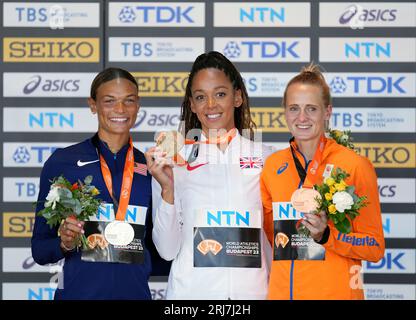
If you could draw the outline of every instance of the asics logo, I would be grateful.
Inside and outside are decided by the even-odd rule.
[[[208,164],[206,163],[200,164],[193,166],[192,166],[188,163],[186,168],[187,168],[188,171],[192,171],[202,166]]]
[[[86,162],[79,160],[77,162],[77,166],[81,167],[89,164],[94,163],[99,161],[99,159],[91,161],[84,161]]]

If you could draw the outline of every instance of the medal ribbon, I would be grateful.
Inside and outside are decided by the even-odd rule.
[[[111,172],[106,161],[103,156],[99,153],[101,171],[107,188],[112,199],[114,207],[117,211],[116,216],[116,220],[124,221],[129,203],[131,192],[133,179],[134,169],[134,160],[133,145],[131,135],[129,141],[129,147],[127,151],[123,172],[122,184],[121,189],[119,202],[115,197],[114,191],[112,187],[112,179]],[[97,137],[98,140],[98,134]],[[98,153],[98,147],[97,150]]]
[[[311,188],[318,182],[317,170],[319,166],[322,161],[323,155],[323,151],[326,143],[326,139],[324,135],[322,135],[319,142],[318,147],[311,162],[309,163],[307,172],[306,172],[298,158],[296,154],[295,149],[297,150],[298,148],[295,142],[293,136],[290,140],[290,145],[291,151],[295,164],[298,174],[304,187]]]
[[[191,152],[190,157],[196,158],[198,154],[199,147],[198,146],[202,144],[222,144],[226,143],[229,144],[236,135],[237,133],[237,129],[233,128],[225,135],[212,140],[208,139],[204,141],[200,141],[189,139],[185,139],[185,145],[193,145],[192,151]],[[176,154],[173,158],[174,162],[179,166],[184,166],[188,164],[188,161],[184,160],[182,156],[178,154]]]

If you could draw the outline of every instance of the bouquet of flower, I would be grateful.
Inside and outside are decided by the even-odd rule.
[[[333,129],[328,129],[327,132],[327,136],[328,136],[336,141],[337,143],[353,150],[355,150],[355,148],[352,142],[353,140],[350,130],[344,131],[337,130]]]
[[[82,183],[79,179],[77,183],[71,184],[63,175],[53,178],[52,183],[44,205],[45,208],[39,211],[37,215],[44,217],[51,228],[62,223],[67,217],[72,216],[81,221],[89,220],[89,217],[95,215],[103,200],[95,197],[101,192],[93,185],[91,185],[92,179],[93,179],[91,175],[87,176]],[[87,244],[85,236],[83,234],[80,239],[82,245],[84,249],[87,248]]]
[[[322,199],[317,199],[319,206],[317,209],[318,212],[322,211],[326,212],[328,219],[332,220],[336,229],[342,233],[351,233],[351,222],[355,217],[359,215],[359,209],[366,206],[366,196],[359,196],[355,194],[355,187],[350,185],[346,184],[345,180],[349,177],[349,174],[340,168],[336,168],[336,170],[332,170],[330,177],[326,178],[323,184],[319,185],[315,185],[316,190],[320,193]]]

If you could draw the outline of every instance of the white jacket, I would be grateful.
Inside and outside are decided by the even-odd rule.
[[[200,144],[197,159],[187,167],[174,167],[174,205],[170,205],[161,199],[160,186],[154,178],[152,183],[153,193],[153,240],[160,255],[167,260],[173,260],[168,282],[167,299],[266,299],[268,288],[268,276],[271,257],[271,249],[263,230],[263,218],[259,182],[261,167],[255,168],[259,160],[265,161],[266,157],[274,150],[257,142],[255,143],[237,134],[223,153],[215,144]],[[250,226],[244,224],[241,219],[237,222],[234,215],[222,216],[222,225],[226,227],[239,227],[260,228],[256,233],[260,237],[261,253],[257,260],[261,267],[194,267],[194,254],[197,249],[194,243],[195,227],[219,225],[212,219],[206,224],[206,214],[208,208],[215,216],[216,210],[233,210],[250,215]],[[236,229],[221,229],[223,234],[234,233]],[[186,160],[193,146],[186,146],[185,155]],[[214,257],[211,251],[200,259]],[[249,164],[253,160],[257,160],[256,164]],[[224,243],[222,250],[226,249]]]

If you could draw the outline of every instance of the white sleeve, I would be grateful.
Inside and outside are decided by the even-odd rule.
[[[161,196],[161,188],[158,182],[152,177],[152,208],[153,228],[152,235],[155,246],[160,256],[164,259],[169,261],[174,259],[179,252],[182,240],[182,224],[181,211],[179,205],[177,205],[178,201],[175,192],[175,204],[172,205],[163,200]]]
[[[262,147],[262,151],[263,159],[264,163],[269,156],[277,151],[275,147],[263,144]]]

